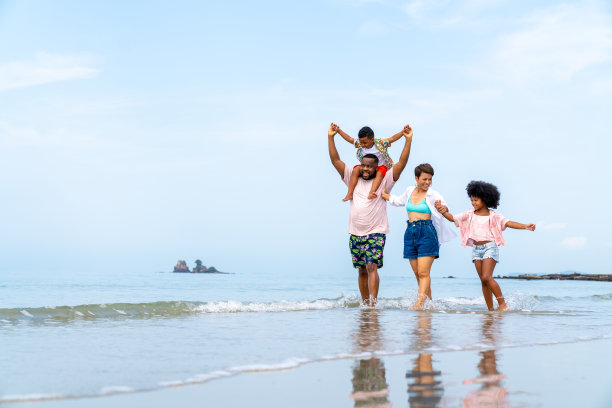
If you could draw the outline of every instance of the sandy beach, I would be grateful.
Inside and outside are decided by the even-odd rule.
[[[309,363],[290,370],[246,373],[197,385],[174,387],[156,391],[98,397],[39,402],[25,402],[6,405],[23,408],[86,407],[155,407],[178,406],[186,408],[208,406],[234,407],[255,406],[278,407],[301,407],[324,406],[347,407],[359,406],[374,407],[407,406],[430,407],[437,406],[464,407],[608,407],[612,405],[612,395],[609,351],[612,346],[612,338],[560,344],[430,353],[366,357]]]

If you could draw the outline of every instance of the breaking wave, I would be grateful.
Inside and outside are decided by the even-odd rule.
[[[357,295],[344,295],[334,299],[300,300],[284,300],[272,302],[224,301],[203,302],[191,301],[166,301],[143,303],[88,304],[73,306],[53,306],[29,308],[0,308],[0,323],[28,322],[42,324],[56,324],[99,319],[140,319],[161,318],[228,313],[262,313],[303,312],[316,310],[349,309],[364,307]],[[483,312],[484,299],[480,296],[474,298],[452,297],[437,299],[427,304],[427,309],[434,313],[462,313]],[[511,311],[536,311],[542,303],[551,299],[528,295],[514,294],[506,297]],[[395,298],[379,298],[377,309],[410,309],[416,298],[416,294],[410,296]],[[595,295],[596,300],[609,300],[610,295]]]

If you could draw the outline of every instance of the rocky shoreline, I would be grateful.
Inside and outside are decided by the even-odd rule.
[[[496,279],[512,279],[535,280],[573,280],[596,281],[603,281],[612,282],[612,274],[583,274],[575,272],[573,273],[565,273],[540,275],[532,274],[523,274],[515,276],[497,276]]]

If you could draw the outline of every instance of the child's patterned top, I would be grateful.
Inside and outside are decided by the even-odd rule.
[[[391,146],[391,143],[386,139],[374,139],[374,145],[383,157],[386,163],[385,165],[388,169],[392,168],[394,163],[389,154],[387,148]],[[357,149],[356,155],[360,163],[363,159],[363,155],[362,150],[363,148],[360,143],[358,139],[355,139],[354,145]]]

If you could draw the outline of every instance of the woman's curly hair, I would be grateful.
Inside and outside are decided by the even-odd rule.
[[[487,208],[491,208],[496,209],[499,205],[500,197],[500,193],[498,189],[495,185],[486,182],[480,181],[471,181],[466,188],[467,193],[469,197],[475,197],[479,198],[483,201]]]

